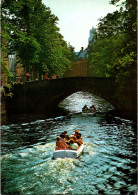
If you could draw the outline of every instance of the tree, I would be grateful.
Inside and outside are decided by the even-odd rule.
[[[88,60],[89,66],[92,72],[91,75],[94,76],[112,77],[115,81],[115,88],[114,99],[116,104],[116,108],[120,109],[120,104],[124,108],[124,112],[130,113],[136,116],[137,91],[137,65],[136,60],[137,52],[136,37],[137,39],[136,33],[136,29],[137,9],[136,11],[137,4],[136,0],[124,0],[122,4],[120,4],[120,10],[113,13],[109,13],[103,18],[101,18],[93,37],[92,41],[89,45],[89,58]],[[117,5],[121,0],[112,0],[111,3]]]
[[[29,22],[30,16],[29,16],[31,11],[33,10],[33,6],[32,6],[34,2],[33,0],[29,1],[25,0],[17,1],[16,2],[12,0],[8,1],[7,0],[3,0],[2,5],[2,15],[5,20],[4,19],[4,24],[8,29],[10,39],[7,40],[9,44],[9,48],[8,50],[9,54],[14,52],[20,60],[21,64],[25,67],[27,73],[28,71],[29,73],[29,65],[31,62],[32,61],[37,61],[39,50],[39,45],[29,31],[29,26],[30,26]]]
[[[109,13],[108,15],[103,18],[101,18],[93,37],[92,41],[89,45],[89,65],[94,68],[93,69],[94,73],[95,74],[99,76],[107,76],[107,77],[111,76],[116,78],[116,80],[120,80],[123,76],[125,78],[131,76],[129,75],[136,77],[136,0],[132,1],[133,0],[125,0],[120,6],[120,10],[113,13]],[[110,3],[115,4],[119,2],[119,0],[112,0]]]
[[[58,18],[52,14],[50,8],[48,8],[43,4],[41,0],[22,0],[18,1],[10,0],[3,0],[2,5],[2,14],[4,27],[5,25],[9,36],[8,40],[9,44],[8,52],[10,53],[15,52],[20,61],[28,72],[33,69],[39,72],[40,75],[46,73],[44,72],[49,72],[49,75],[56,74],[60,74],[62,75],[65,69],[69,68],[71,63],[70,59],[70,55],[72,55],[71,51],[67,44],[63,39],[62,35],[59,33],[59,29],[57,26]]]

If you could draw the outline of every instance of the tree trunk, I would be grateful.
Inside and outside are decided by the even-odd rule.
[[[25,61],[26,65],[26,73],[29,73],[29,44],[28,40],[29,36],[29,13],[27,5],[26,7],[26,17],[25,15],[26,21],[26,57]],[[26,75],[26,81],[29,81],[29,76]]]
[[[33,66],[33,80],[37,79],[36,78],[36,71],[34,65]]]

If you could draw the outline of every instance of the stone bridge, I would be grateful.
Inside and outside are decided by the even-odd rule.
[[[70,95],[76,92],[80,91],[89,92],[93,94],[97,95],[103,98],[115,106],[115,107],[119,112],[119,110],[123,113],[128,113],[127,109],[122,106],[124,105],[120,105],[120,99],[115,98],[116,96],[116,88],[114,80],[110,78],[88,77],[74,77],[70,78],[62,78],[50,80],[46,80],[27,82],[14,85],[13,90],[13,94],[14,94],[12,98],[7,98],[7,112],[11,114],[15,114],[38,113],[45,113],[49,112],[49,110],[53,109],[63,100]],[[130,109],[130,116],[132,111]]]

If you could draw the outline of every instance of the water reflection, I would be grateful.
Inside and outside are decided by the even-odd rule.
[[[70,112],[69,116],[62,115],[50,118],[46,118],[42,120],[33,120],[30,122],[25,122],[7,125],[2,126],[2,185],[2,194],[8,194],[72,194],[134,194],[136,191],[136,135],[134,129],[133,122],[131,121],[120,118],[109,113],[113,108],[111,105],[98,97],[87,93],[79,92],[64,100],[60,105],[62,107]],[[84,142],[84,154],[78,159],[61,159],[53,160],[51,159],[53,150],[55,145],[55,139],[62,131],[67,130],[68,134],[72,134],[75,129],[79,129],[82,135]],[[79,113],[84,104],[90,105],[95,104],[98,111],[98,114],[94,117],[83,116]]]
[[[93,95],[87,92],[80,92],[82,91],[75,93],[66,98],[64,101],[59,104],[59,107],[63,107],[67,110],[73,113],[77,113],[82,111],[82,107],[83,109],[84,105],[87,105],[89,108],[91,105],[95,105],[96,107],[97,112],[100,113],[108,113],[106,112],[114,109],[114,108],[110,103],[103,99],[98,96]]]

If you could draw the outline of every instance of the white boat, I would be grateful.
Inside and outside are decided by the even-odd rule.
[[[77,158],[82,154],[84,147],[83,143],[77,150],[71,150],[67,149],[61,150],[54,150],[52,159],[63,158]]]
[[[83,117],[84,116],[88,115],[91,116],[95,116],[97,114],[94,112],[82,112]]]

